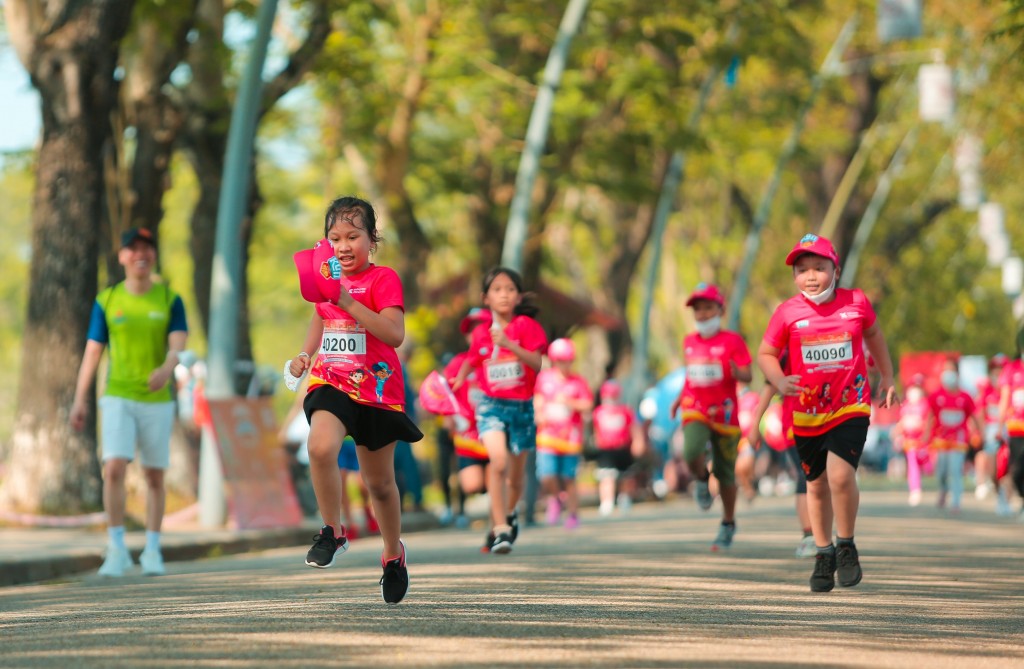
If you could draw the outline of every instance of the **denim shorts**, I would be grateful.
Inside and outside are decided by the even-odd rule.
[[[576,476],[579,460],[579,456],[575,454],[562,454],[545,451],[537,451],[536,456],[537,477],[542,478],[556,477],[565,480],[574,480]]]
[[[482,439],[486,433],[500,431],[505,433],[507,440],[507,447],[510,452],[517,455],[523,452],[535,449],[536,443],[536,427],[534,419],[534,409],[532,400],[514,400],[493,398],[485,396],[480,399],[476,408],[476,417],[478,432]]]

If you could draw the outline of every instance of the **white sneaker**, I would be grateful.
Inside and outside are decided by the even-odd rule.
[[[914,507],[918,506],[921,502],[922,496],[922,492],[919,490],[912,490],[909,494],[908,502],[909,506]]]
[[[996,509],[996,515],[1000,517],[1009,517],[1013,513],[1005,493],[1002,489],[999,489],[998,493]]]
[[[975,496],[978,501],[986,499],[991,491],[991,486],[987,483],[983,483],[976,486],[975,491]]]
[[[134,564],[130,553],[125,545],[117,546],[108,546],[107,554],[103,564],[98,571],[99,575],[109,577],[122,577],[126,569],[130,569]]]
[[[804,536],[795,551],[795,556],[800,558],[813,557],[817,554],[817,548],[813,536]]]
[[[614,509],[614,502],[611,500],[607,500],[601,502],[599,506],[599,514],[603,517],[608,517],[613,513]]]
[[[666,481],[660,479],[653,482],[652,486],[652,490],[655,496],[659,499],[664,499],[667,495],[669,491],[669,487]]]
[[[146,548],[140,555],[139,561],[142,568],[143,575],[153,576],[164,575],[166,572],[162,555],[159,549],[151,550]]]
[[[625,493],[620,493],[617,497],[617,505],[621,514],[628,514],[631,510],[633,502],[631,497]]]

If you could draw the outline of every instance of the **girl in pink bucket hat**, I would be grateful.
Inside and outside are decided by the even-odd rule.
[[[871,393],[867,381],[866,345],[881,375],[882,407],[898,403],[892,361],[874,310],[862,290],[836,288],[840,271],[838,255],[829,239],[808,233],[797,243],[787,256],[799,294],[780,305],[772,316],[757,355],[759,365],[768,382],[784,396],[784,411],[792,414],[794,437],[808,486],[808,510],[817,551],[810,583],[812,592],[832,591],[837,575],[840,586],[853,587],[861,581],[862,572],[853,534],[860,500],[855,473],[864,447],[871,414]],[[789,371],[782,371],[780,355],[788,353]],[[837,533],[837,544],[832,543],[833,522]]]

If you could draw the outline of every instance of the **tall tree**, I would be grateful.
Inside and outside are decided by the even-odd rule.
[[[32,220],[32,254],[28,308],[22,349],[23,369],[19,388],[17,420],[12,439],[9,470],[2,492],[3,502],[26,511],[70,511],[97,507],[101,501],[94,425],[79,434],[70,429],[68,417],[89,316],[95,295],[102,222],[103,150],[111,135],[110,119],[117,102],[118,79],[115,75],[120,43],[129,26],[134,0],[59,1],[8,0],[3,7],[14,48],[41,97],[42,137],[38,158]]]

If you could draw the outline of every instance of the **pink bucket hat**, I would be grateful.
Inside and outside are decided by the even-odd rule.
[[[340,295],[340,287],[341,267],[328,240],[322,238],[313,248],[300,251],[294,254],[293,258],[299,277],[300,291],[304,299],[313,303],[328,302],[336,303]]]
[[[797,258],[805,254],[811,254],[820,256],[831,260],[836,267],[840,266],[839,259],[832,243],[828,239],[810,233],[803,236],[786,257],[786,264],[790,266],[794,264]]]
[[[707,284],[702,282],[697,285],[694,291],[687,300],[686,306],[690,307],[698,300],[705,300],[712,301],[724,307],[725,297],[717,286],[713,284]]]

